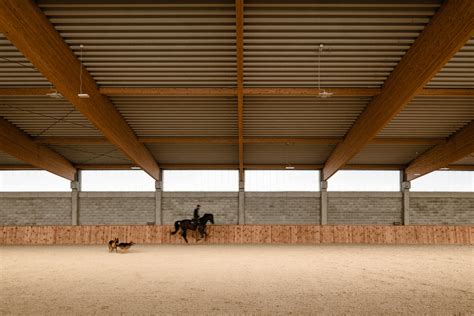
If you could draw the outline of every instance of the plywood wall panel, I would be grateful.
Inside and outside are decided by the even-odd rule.
[[[358,226],[351,226],[351,243],[360,244],[365,243],[365,236],[364,227],[362,226],[356,225]]]
[[[273,241],[273,227],[268,225],[252,225],[251,228],[252,234],[251,241],[252,243],[265,244],[272,243]]]
[[[471,243],[470,238],[470,231],[469,233],[470,228],[466,226],[456,226],[456,234],[457,244],[469,244]]]
[[[383,226],[382,229],[383,229],[384,243],[387,244],[396,244],[396,227],[392,226]]]
[[[321,243],[334,243],[334,226],[321,226]]]
[[[318,227],[317,226],[307,225],[296,225],[292,226],[292,238],[291,243],[298,244],[312,244],[319,243],[320,241],[320,235],[319,237],[320,232]]]
[[[188,235],[189,244],[243,244],[247,243],[264,244],[308,244],[329,243],[404,244],[474,244],[474,227],[470,226],[392,226],[370,225],[327,225],[323,226],[315,225],[213,225],[208,228],[209,236],[206,240],[197,241],[198,233],[190,231]],[[173,227],[168,225],[162,226],[146,225],[148,226],[10,226],[0,227],[0,245],[15,245],[86,244],[95,245],[106,244],[111,239],[117,237],[121,241],[133,241],[138,244],[185,244],[180,234],[170,235]]]
[[[435,240],[433,240],[435,244],[447,244],[447,231],[446,227],[438,226],[436,227],[434,227],[433,231],[434,239]]]
[[[242,243],[247,244],[249,244],[253,242],[253,227],[251,226],[243,226],[242,233]]]
[[[337,243],[352,243],[351,232],[350,226],[348,225],[336,225],[338,226],[334,226],[334,242]]]
[[[287,244],[291,243],[291,226],[287,225],[276,225],[271,227],[271,243],[277,243]]]

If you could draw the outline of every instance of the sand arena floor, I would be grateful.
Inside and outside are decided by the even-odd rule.
[[[204,314],[378,314],[451,314],[456,313],[469,314],[474,312],[474,247],[463,246],[301,245],[199,245],[195,246],[177,245],[137,245],[126,254],[108,253],[107,246],[0,246],[0,314],[100,314],[181,314],[185,313]]]

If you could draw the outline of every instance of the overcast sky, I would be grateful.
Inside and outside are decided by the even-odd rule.
[[[164,191],[238,191],[238,171],[212,170],[195,171],[175,170],[171,171],[164,171]],[[319,191],[319,171],[278,170],[280,171],[246,171],[246,191]],[[155,181],[143,171],[129,170],[122,171],[82,171],[82,191],[155,191]],[[328,185],[329,191],[400,191],[399,183],[400,175],[399,171],[340,171],[330,178]],[[70,191],[70,182],[46,171],[0,171],[0,191]],[[446,171],[438,171],[412,181],[412,191],[467,191],[474,192],[474,172]]]

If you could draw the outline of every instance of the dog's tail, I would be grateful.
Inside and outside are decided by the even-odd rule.
[[[177,221],[174,223],[175,231],[170,233],[172,234],[170,235],[173,235],[177,233],[180,227],[181,223],[181,221]]]

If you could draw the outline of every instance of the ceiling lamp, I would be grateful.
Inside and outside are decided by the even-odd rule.
[[[321,85],[320,62],[321,57],[323,50],[324,45],[322,44],[320,44],[318,54],[318,91],[319,89],[318,96],[321,98],[327,98],[332,96],[334,94],[331,92],[327,92],[323,89],[321,89]]]
[[[89,98],[89,94],[85,93],[83,93],[82,88],[82,72],[83,66],[82,62],[83,52],[83,47],[84,47],[81,43],[80,48],[80,77],[79,75],[80,83],[80,91],[78,95],[79,98]]]
[[[51,92],[45,94],[48,96],[55,99],[62,99],[63,97],[64,96],[55,89],[53,91],[52,85],[51,88]]]
[[[295,166],[291,165],[289,162],[288,153],[288,149],[291,144],[288,141],[286,144],[285,150],[286,148],[285,152],[286,160],[286,164],[285,169],[288,170],[294,170],[295,168]]]

